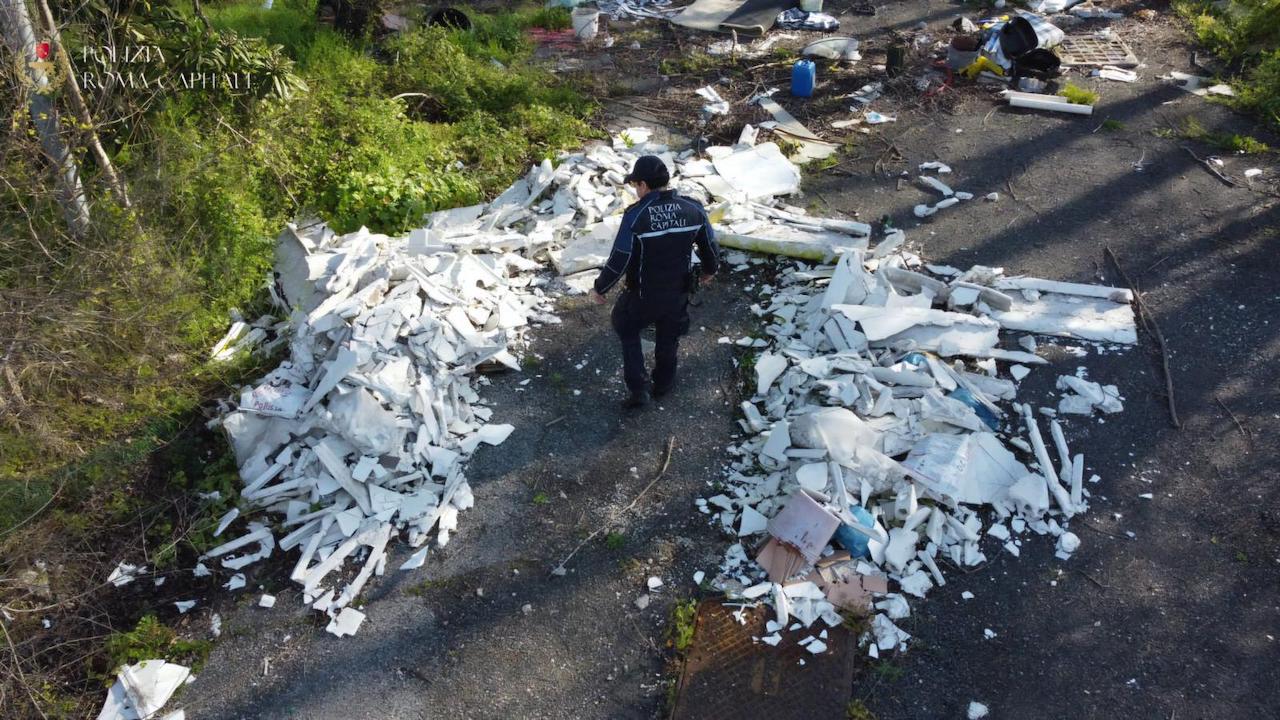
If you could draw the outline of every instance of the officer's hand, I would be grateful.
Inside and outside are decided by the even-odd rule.
[[[700,277],[700,284],[704,287],[709,286],[715,276],[710,274],[705,274]]]
[[[594,289],[592,289],[589,294],[589,298],[591,302],[597,305],[604,305],[606,302],[606,298]]]

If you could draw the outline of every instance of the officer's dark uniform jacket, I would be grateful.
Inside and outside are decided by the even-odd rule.
[[[696,247],[703,274],[714,274],[718,267],[718,251],[709,219],[700,204],[666,189],[650,192],[625,211],[609,259],[595,282],[595,290],[603,295],[625,277],[626,291],[619,296],[611,314],[611,322],[622,344],[624,380],[633,397],[644,392],[648,384],[640,337],[641,330],[651,325],[655,328],[654,366],[652,380],[654,392],[663,393],[675,383],[678,340],[689,328],[688,294],[691,289],[690,264],[692,251]]]
[[[703,274],[714,274],[718,266],[718,252],[709,218],[699,203],[680,196],[672,189],[652,190],[625,211],[609,259],[595,282],[595,290],[603,295],[625,276],[627,288],[639,304],[656,309],[672,305],[683,300],[689,288],[687,284],[692,249],[696,246]]]

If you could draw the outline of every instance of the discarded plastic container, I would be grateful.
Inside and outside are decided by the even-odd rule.
[[[571,22],[576,37],[581,41],[588,41],[594,39],[598,32],[599,10],[587,7],[575,7],[571,14]]]
[[[927,367],[928,363],[926,358],[921,352],[910,352],[902,358],[903,361],[917,367]]]
[[[987,407],[981,403],[966,389],[961,387],[956,389],[949,393],[949,397],[958,400],[973,409],[975,413],[990,429],[994,430],[998,429],[999,423],[998,417]]]
[[[833,542],[850,552],[853,558],[867,557],[869,553],[869,539],[867,535],[856,530],[846,523],[842,523],[833,536]],[[850,512],[862,527],[870,528],[874,527],[875,523],[874,519],[870,513],[860,505],[851,505],[849,508]]]
[[[799,5],[800,9],[806,12],[822,12],[823,4],[823,0],[800,0]]]
[[[811,60],[799,60],[793,65],[791,85],[791,94],[796,97],[811,97],[816,83],[816,66]]]

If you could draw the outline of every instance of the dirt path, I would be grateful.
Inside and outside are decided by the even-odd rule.
[[[468,469],[477,506],[461,515],[459,532],[418,571],[398,572],[401,552],[366,593],[369,617],[357,637],[339,640],[317,629],[314,614],[303,610],[295,587],[281,589],[273,611],[248,606],[226,617],[223,636],[200,678],[181,698],[189,717],[216,718],[646,718],[656,716],[664,698],[665,621],[675,598],[693,593],[692,573],[718,563],[721,544],[692,504],[716,476],[737,405],[732,352],[715,340],[724,333],[737,337],[751,327],[750,300],[734,287],[721,285],[699,295],[692,334],[682,343],[681,385],[663,404],[624,418],[621,409],[620,355],[604,309],[580,299],[561,302],[562,325],[536,329],[531,351],[540,359],[524,373],[495,376],[483,395],[500,419],[517,427],[506,444],[478,452]],[[549,577],[548,572],[605,518],[627,506],[656,475],[670,437],[676,438],[666,473],[616,526],[617,538],[590,541],[569,564],[566,577]],[[666,586],[643,611],[634,604],[650,575],[662,576]]]

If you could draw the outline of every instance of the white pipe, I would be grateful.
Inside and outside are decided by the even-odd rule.
[[[1064,99],[1056,99],[1056,96],[1049,96],[1030,93],[1023,93],[1012,91],[1006,91],[1005,94],[1010,106],[1062,112],[1085,115],[1093,115],[1093,105],[1074,104]]]

